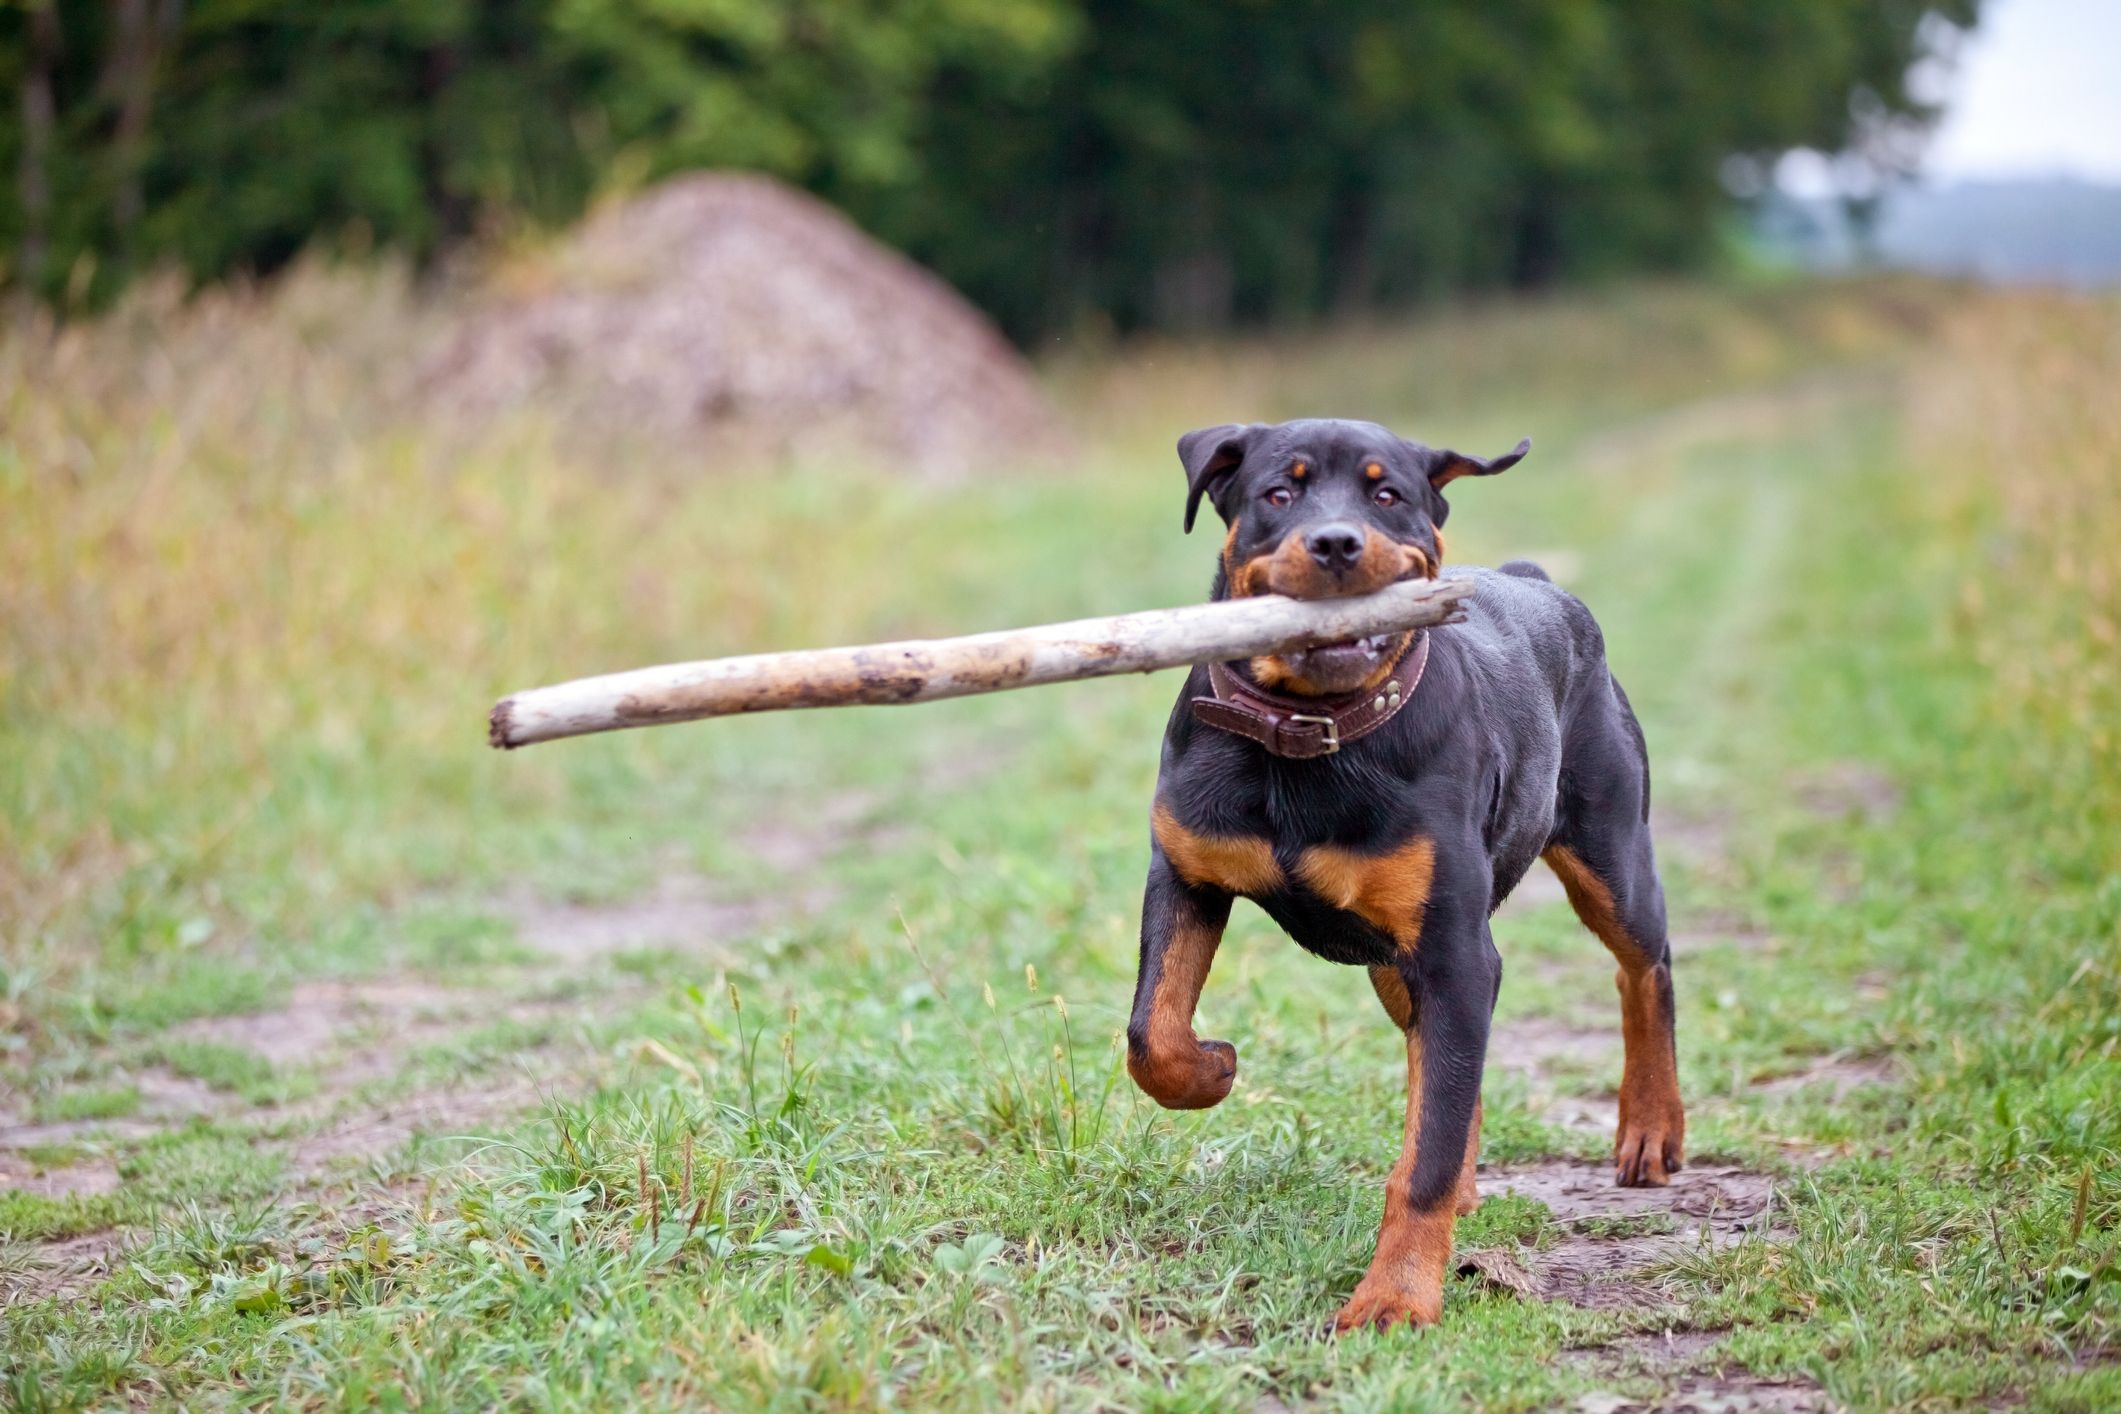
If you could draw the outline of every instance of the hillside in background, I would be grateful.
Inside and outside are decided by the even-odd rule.
[[[1758,217],[1758,230],[1770,250],[1814,270],[1849,270],[1866,264],[2007,283],[2045,283],[2087,288],[2121,284],[2121,188],[2061,179],[1965,183],[1937,188],[1918,186],[1896,191],[1882,203],[1867,243],[1839,201],[1777,197]]]

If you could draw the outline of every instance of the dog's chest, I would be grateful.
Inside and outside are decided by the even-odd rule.
[[[1157,842],[1175,872],[1190,885],[1220,889],[1256,900],[1307,949],[1341,962],[1372,962],[1415,947],[1436,874],[1434,839],[1418,830],[1394,833],[1388,840],[1357,848],[1333,842],[1337,821],[1333,808],[1304,810],[1302,802],[1275,802],[1262,790],[1233,793],[1225,790],[1216,810],[1189,808],[1185,791],[1158,804],[1153,820]]]

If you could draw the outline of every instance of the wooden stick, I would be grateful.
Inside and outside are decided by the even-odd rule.
[[[1305,601],[1264,596],[952,638],[751,655],[638,669],[518,692],[497,702],[490,715],[490,743],[506,749],[582,734],[745,713],[817,707],[911,703],[1212,661],[1229,661],[1453,621],[1463,614],[1458,602],[1474,593],[1470,579],[1405,581],[1365,596]]]

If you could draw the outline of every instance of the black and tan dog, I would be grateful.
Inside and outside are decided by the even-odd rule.
[[[1684,1117],[1677,1084],[1665,911],[1647,824],[1649,788],[1645,742],[1588,609],[1528,562],[1453,571],[1478,585],[1462,623],[1192,671],[1166,729],[1156,794],[1138,983],[1128,1034],[1130,1074],[1162,1106],[1201,1109],[1224,1099],[1236,1075],[1234,1047],[1194,1036],[1193,1015],[1235,895],[1253,899],[1311,953],[1362,967],[1408,1047],[1404,1150],[1391,1172],[1377,1249],[1367,1273],[1336,1318],[1340,1329],[1438,1320],[1456,1216],[1475,1207],[1481,1078],[1502,968],[1489,917],[1539,856],[1558,874],[1579,917],[1616,957],[1625,1047],[1615,1173],[1620,1185],[1663,1185],[1682,1160]],[[1520,461],[1530,443],[1492,461],[1422,446],[1366,422],[1316,420],[1195,430],[1178,443],[1189,481],[1187,529],[1205,495],[1228,525],[1213,598],[1275,593],[1305,598],[1365,593],[1402,578],[1443,574],[1444,488],[1459,477],[1493,475]]]

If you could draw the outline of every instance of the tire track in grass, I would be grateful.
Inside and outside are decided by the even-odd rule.
[[[754,869],[739,884],[672,866],[637,894],[602,903],[552,901],[525,887],[486,906],[511,922],[532,960],[494,970],[483,986],[418,973],[298,982],[277,1008],[185,1021],[95,1063],[126,1078],[138,1098],[125,1116],[33,1122],[28,1113],[0,1106],[0,1191],[63,1201],[120,1195],[127,1156],[180,1133],[209,1129],[245,1137],[280,1163],[281,1207],[318,1205],[302,1222],[322,1230],[345,1225],[336,1218],[373,1207],[378,1165],[418,1138],[499,1133],[550,1099],[609,1078],[626,1059],[594,1041],[593,1033],[669,987],[670,966],[719,967],[737,957],[740,942],[815,917],[835,896],[816,881],[818,862],[904,841],[906,826],[874,793],[843,789],[813,803],[800,818],[762,817],[745,841]],[[130,1219],[92,1231],[70,1231],[0,1246],[0,1302],[64,1295],[110,1276],[138,1234]],[[258,1102],[143,1058],[183,1046],[314,1084],[307,1094]],[[991,770],[1006,754],[997,746],[920,764],[915,772],[929,791],[960,789]],[[522,1028],[525,1038],[508,1046],[503,1074],[476,1054],[460,1069],[452,1056],[494,1028]],[[631,955],[661,958],[659,970],[613,967]],[[426,1076],[425,1055],[442,1057],[443,1075]]]
[[[1560,1238],[1536,1248],[1467,1252],[1460,1270],[1516,1295],[1668,1324],[1662,1338],[1628,1334],[1570,1352],[1570,1358],[1604,1375],[1661,1386],[1654,1406],[1616,1395],[1594,1395],[1584,1407],[1809,1410],[1833,1407],[1816,1382],[1767,1379],[1724,1367],[1716,1355],[1723,1332],[1672,1330],[1685,1314],[1662,1273],[1695,1254],[1791,1235],[1775,1222],[1774,1177],[1729,1165],[1686,1168],[1663,1189],[1618,1189],[1606,1163],[1554,1158],[1482,1168],[1481,1191],[1533,1198],[1545,1207]],[[1683,492],[1639,515],[1636,537],[1667,546],[1687,539],[1719,550],[1675,571],[1671,582],[1696,606],[1684,646],[1669,640],[1634,650],[1680,653],[1648,696],[1660,728],[1676,722],[1678,788],[1659,791],[1655,836],[1665,868],[1685,875],[1692,892],[1724,893],[1733,882],[1730,819],[1707,805],[1717,773],[1698,763],[1721,724],[1712,710],[1702,722],[1684,710],[1689,700],[1740,701],[1756,684],[1761,647],[1801,516],[1802,482],[1774,472],[1794,457],[1834,458],[1830,426],[1784,445],[1743,445],[1682,477]],[[1514,1005],[1507,983],[1491,1043],[1490,1073],[1503,1075],[1540,1119],[1563,1130],[1610,1136],[1616,1123],[1621,1047],[1607,954],[1576,924],[1556,881],[1540,866],[1496,917],[1505,957],[1511,959],[1510,933],[1521,930],[1544,941],[1530,952],[1535,976]],[[1751,1078],[1750,1093],[1782,1097],[1820,1086],[1837,1096],[1892,1076],[1888,1062],[1836,1054],[1807,1061],[1787,1073]],[[1697,961],[1680,971],[1682,1067],[1685,1063],[1687,973],[1707,969],[1720,936],[1745,930],[1725,912],[1704,916],[1676,912],[1674,956]],[[1799,804],[1824,818],[1891,808],[1888,790],[1857,766],[1845,775],[1862,783],[1795,793]],[[1694,1116],[1715,1116],[1731,1102],[1696,1096]],[[1758,436],[1771,437],[1778,421],[1762,414]],[[1550,940],[1573,931],[1566,952]],[[1719,445],[1696,448],[1697,459],[1719,452]],[[1705,972],[1692,987],[1715,985]]]

